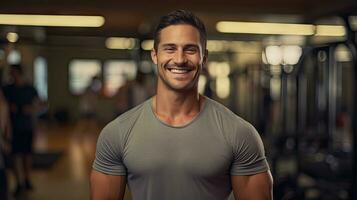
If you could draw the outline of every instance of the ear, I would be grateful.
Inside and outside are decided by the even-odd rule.
[[[157,53],[155,49],[153,48],[151,51],[151,58],[153,62],[153,63],[157,65]]]
[[[203,55],[202,65],[205,66],[208,60],[208,49],[205,49],[205,51]]]

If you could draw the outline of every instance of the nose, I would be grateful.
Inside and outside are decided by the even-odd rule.
[[[180,50],[176,51],[176,52],[174,56],[174,61],[176,65],[181,65],[186,63],[187,61],[187,59],[185,53],[184,54],[183,50]]]

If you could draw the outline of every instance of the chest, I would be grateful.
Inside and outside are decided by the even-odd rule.
[[[124,163],[127,167],[128,173],[137,176],[160,176],[165,175],[169,176],[179,174],[194,177],[209,178],[228,174],[232,158],[232,151],[224,139],[216,128],[207,126],[199,129],[186,129],[172,130],[163,128],[159,129],[156,127],[148,127],[144,129],[136,130],[132,130],[134,134],[129,139],[126,147],[124,151]]]

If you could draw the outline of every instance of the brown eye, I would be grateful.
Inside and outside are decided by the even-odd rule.
[[[165,47],[164,50],[165,52],[172,53],[176,50],[175,49],[174,47]]]
[[[191,48],[187,48],[185,51],[190,54],[193,54],[197,52],[197,48],[193,47],[189,47]]]

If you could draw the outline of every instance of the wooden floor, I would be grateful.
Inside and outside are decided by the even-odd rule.
[[[95,152],[95,146],[97,138],[102,127],[91,123],[81,122],[74,125],[52,125],[41,122],[39,124],[35,138],[34,146],[35,152],[62,152],[62,155],[51,168],[44,169],[42,168],[33,170],[32,179],[34,189],[32,191],[26,192],[15,199],[21,200],[84,200],[90,198],[89,181],[89,176]],[[14,178],[10,170],[9,174],[9,178],[11,193],[15,188]],[[127,191],[125,199],[130,200],[130,196]],[[11,200],[16,198],[10,197]]]
[[[89,176],[95,153],[96,140],[103,126],[99,126],[89,122],[82,122],[72,125],[60,125],[44,123],[44,122],[39,123],[35,136],[34,147],[35,152],[62,152],[62,156],[56,161],[52,167],[48,168],[35,168],[32,174],[33,190],[24,193],[16,198],[10,195],[10,200],[86,200],[90,199]],[[13,193],[15,186],[14,178],[10,170],[9,175],[9,179],[11,192]],[[125,200],[131,200],[130,190],[126,189]],[[232,196],[230,200],[234,199]]]

